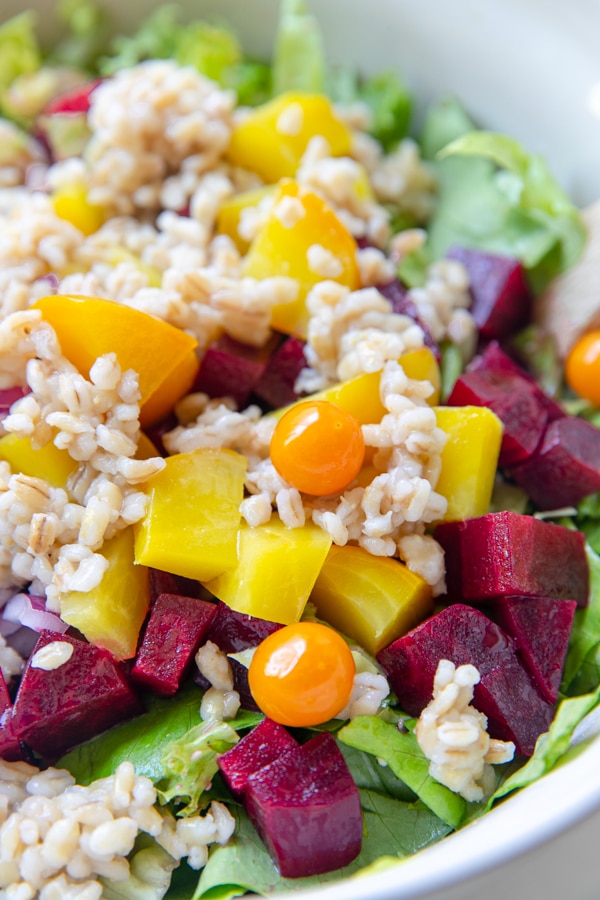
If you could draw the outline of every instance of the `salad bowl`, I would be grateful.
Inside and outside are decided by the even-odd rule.
[[[571,5],[549,5],[541,0],[422,0],[417,5],[406,0],[374,0],[369,4],[347,0],[313,0],[311,7],[319,22],[330,62],[371,75],[388,69],[399,71],[416,100],[415,121],[419,121],[428,102],[445,95],[456,95],[475,121],[483,127],[509,135],[545,158],[559,183],[577,205],[583,207],[600,198],[600,64],[596,43],[600,30],[600,4],[595,0],[575,0]],[[515,897],[542,898],[564,896],[579,900],[593,896],[595,861],[592,847],[600,832],[600,716],[591,713],[576,730],[569,749],[552,770],[452,835],[398,863],[383,859],[353,878],[292,894],[300,900],[392,900],[422,897],[432,900],[469,900],[485,893],[490,900],[513,893]],[[279,5],[273,0],[181,0],[182,17],[213,16],[231,25],[252,57],[267,58],[272,50]],[[103,1],[115,33],[131,33],[159,3]],[[60,36],[53,1],[28,2],[43,23],[42,38],[50,44]],[[2,19],[23,11],[19,0],[5,0],[0,10]]]

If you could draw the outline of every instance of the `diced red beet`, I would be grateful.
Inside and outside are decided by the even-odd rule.
[[[359,793],[335,740],[330,733],[322,733],[306,744],[288,751],[250,776],[247,781],[245,804],[249,816],[282,876],[292,878],[321,874],[346,866],[360,853],[362,838],[362,820]]]
[[[514,465],[532,456],[541,441],[548,423],[548,414],[543,403],[539,400],[536,387],[519,374],[483,369],[464,372],[457,380],[447,400],[448,406],[465,406],[472,405],[490,408],[503,422],[503,434],[499,460],[499,466],[504,467]]]
[[[556,600],[544,598],[537,599],[517,597],[499,598],[489,605],[489,612],[495,622],[508,634],[513,638],[520,659],[533,678],[539,691],[552,704],[556,704],[575,611],[577,605],[574,600]]]
[[[263,347],[254,347],[240,343],[225,334],[206,349],[192,390],[204,392],[211,397],[232,397],[239,409],[247,405],[249,397],[266,368],[279,339],[275,338]]]
[[[550,423],[535,454],[517,466],[508,469],[508,473],[527,494],[536,506],[542,510],[558,509],[575,505],[585,497],[600,490],[600,429],[584,419],[573,416],[566,416]]]
[[[133,681],[162,696],[171,696],[177,692],[193,664],[195,654],[203,641],[216,613],[217,604],[191,597],[164,593],[157,598],[152,608],[130,675]]]
[[[91,95],[101,82],[101,79],[95,79],[84,83],[76,87],[53,98],[46,106],[44,112],[48,115],[54,115],[60,113],[76,113],[87,112],[90,107],[90,99]]]
[[[140,701],[125,677],[124,671],[108,651],[67,635],[58,636],[52,632],[42,632],[35,646],[22,678],[13,706],[12,722],[15,735],[47,760],[52,760],[74,746],[88,740],[118,723],[139,714],[143,711]],[[50,643],[57,641],[70,643],[74,647],[71,657],[57,668],[48,670],[32,666],[31,660],[37,652]]]
[[[286,406],[298,399],[300,395],[295,392],[294,387],[297,378],[301,371],[307,364],[304,354],[304,342],[294,337],[288,337],[272,355],[263,373],[254,386],[253,393],[261,401],[274,409]]]
[[[161,594],[178,594],[187,597],[201,597],[203,593],[202,585],[198,581],[157,569],[149,568],[149,583],[150,601],[152,605]]]
[[[277,759],[288,750],[298,746],[297,742],[285,727],[266,717],[261,723],[254,728],[231,749],[218,758],[217,763],[227,785],[234,796],[240,801],[245,791],[248,779],[254,772]]]
[[[419,316],[417,307],[409,295],[408,290],[398,278],[384,284],[380,284],[376,286],[378,291],[391,302],[394,314],[404,315],[414,320],[421,328],[424,334],[424,344],[430,348],[439,362],[441,358],[441,354],[439,346],[434,339],[428,326],[423,322]]]
[[[448,659],[456,665],[473,664],[481,675],[479,684],[475,686],[473,705],[488,717],[488,731],[492,737],[514,741],[519,753],[531,756],[538,736],[548,728],[553,716],[553,706],[539,694],[519,660],[511,638],[480,610],[458,603],[449,606],[382,650],[377,656],[403,709],[411,715],[417,716],[432,698],[435,673],[440,659]]]
[[[472,301],[471,312],[482,337],[488,339],[500,339],[513,334],[528,323],[530,319],[533,299],[522,264],[518,259],[460,246],[456,246],[449,249],[446,257],[461,262],[468,271]]]
[[[217,606],[217,612],[205,639],[212,641],[225,653],[237,653],[258,646],[264,638],[283,627],[281,624],[244,614],[231,609],[226,603],[219,602]],[[234,687],[240,695],[242,706],[246,709],[258,711],[258,708],[252,696],[248,683],[247,668],[235,660],[229,660],[234,678]],[[205,689],[210,685],[199,672],[195,677],[195,681]]]
[[[163,443],[163,439],[164,435],[175,428],[179,423],[175,415],[171,414],[166,418],[148,428],[145,433],[158,452],[165,458],[169,455]]]
[[[0,390],[0,421],[6,417],[13,403],[25,396],[31,389],[17,386],[12,388],[4,389]]]
[[[0,758],[10,761],[22,760],[24,757],[21,744],[14,732],[12,720],[12,704],[4,676],[0,669]]]
[[[566,416],[566,412],[560,404],[542,389],[531,374],[524,369],[503,350],[497,341],[491,341],[482,353],[476,356],[467,367],[469,371],[495,371],[503,374],[525,378],[531,386],[537,398],[548,414],[548,422]]]
[[[445,551],[447,596],[450,601],[476,602],[503,596],[541,597],[566,600],[575,599],[580,607],[587,605],[589,590],[589,573],[583,533],[559,525],[509,511],[501,511],[470,519],[440,524],[434,531],[435,537]]]

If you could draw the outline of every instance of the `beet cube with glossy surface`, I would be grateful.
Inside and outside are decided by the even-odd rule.
[[[224,779],[231,792],[237,799],[241,799],[245,791],[249,777],[261,768],[277,759],[288,750],[298,747],[298,743],[286,729],[285,727],[266,717],[261,723],[254,728],[233,747],[218,758],[217,763]]]
[[[331,733],[322,733],[302,746],[289,750],[248,777],[245,796],[245,806],[251,820],[283,877],[295,878],[321,874],[346,866],[360,853],[362,838],[362,819],[359,793],[345,761]]]

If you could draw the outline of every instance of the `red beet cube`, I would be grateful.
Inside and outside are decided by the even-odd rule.
[[[196,598],[172,594],[161,594],[153,605],[131,673],[131,679],[159,695],[170,696],[178,691],[184,678],[193,665],[195,653],[204,640],[217,609],[216,604]]]
[[[322,733],[303,746],[289,750],[271,763],[261,768],[248,778],[245,797],[246,810],[282,876],[291,878],[315,875],[335,870],[349,864],[360,853],[362,838],[362,821],[359,792],[332,734]]]
[[[490,614],[498,625],[513,638],[521,662],[533,678],[540,693],[553,705],[557,700],[576,606],[576,601],[570,600],[535,599],[516,597],[507,597],[495,600],[489,607]]]
[[[523,489],[540,510],[558,509],[575,505],[585,497],[600,490],[600,430],[590,422],[574,416],[566,416],[551,423],[548,427],[540,445],[533,456],[509,470],[509,474]]]
[[[90,107],[90,99],[91,95],[101,82],[101,79],[96,79],[80,85],[53,98],[46,106],[44,113],[48,115],[54,115],[60,113],[78,113],[87,112]]]
[[[4,677],[0,669],[0,758],[10,761],[23,760],[23,755],[21,745],[14,731],[12,720],[12,704]]]
[[[125,677],[123,669],[108,651],[72,637],[44,631],[37,641],[24,673],[14,702],[12,721],[14,734],[47,760],[57,758],[67,750],[93,737],[120,722],[139,714],[143,711],[139,700]],[[32,666],[32,659],[38,651],[53,641],[66,642],[74,647],[70,658],[57,668],[48,670]]]
[[[304,342],[294,337],[288,337],[272,355],[263,373],[254,386],[253,393],[258,399],[272,408],[279,408],[288,405],[298,399],[300,395],[296,393],[294,386],[297,378],[301,371],[307,364],[304,354]]]
[[[187,597],[200,597],[202,593],[203,589],[200,582],[175,574],[156,569],[149,568],[149,587],[151,606],[161,594],[176,594]]]
[[[0,389],[0,421],[5,418],[8,414],[13,403],[25,396],[29,392],[29,388],[13,387],[14,388]]]
[[[258,646],[264,638],[283,627],[281,624],[244,614],[231,609],[226,603],[219,602],[217,606],[217,612],[205,639],[212,641],[225,653],[237,653]],[[235,660],[230,660],[234,678],[234,686],[240,695],[242,706],[246,709],[258,711],[258,708],[252,696],[248,683],[247,668]],[[196,682],[205,689],[210,685],[199,672],[195,677]]]
[[[504,426],[499,462],[502,467],[514,465],[532,456],[541,441],[548,423],[548,412],[538,396],[539,389],[524,376],[517,374],[482,368],[464,372],[457,380],[447,400],[448,406],[461,406],[472,405],[490,408],[500,419]]]
[[[232,397],[239,410],[247,405],[248,399],[266,368],[270,357],[275,348],[276,339],[259,348],[243,344],[225,335],[206,349],[192,390],[204,392],[211,397]]]
[[[293,738],[286,728],[270,719],[266,718],[244,737],[231,749],[219,757],[217,762],[224,779],[232,793],[237,799],[241,799],[245,791],[248,779],[254,772],[277,759],[288,750],[298,747],[297,741]]]
[[[434,678],[440,659],[448,659],[456,665],[473,664],[478,670],[482,679],[475,688],[473,705],[488,717],[488,730],[492,737],[514,741],[519,753],[529,756],[533,751],[537,737],[548,728],[553,716],[553,707],[537,691],[518,658],[511,638],[496,624],[480,611],[462,604],[453,604],[382,650],[377,656],[403,709],[411,715],[417,716],[432,698]]]
[[[424,345],[430,348],[439,362],[441,358],[441,354],[439,346],[434,339],[428,326],[423,322],[419,316],[417,307],[412,299],[410,298],[408,290],[399,279],[395,279],[387,283],[377,285],[377,290],[390,301],[394,313],[400,315],[404,315],[414,320],[422,329],[424,336]]]
[[[501,339],[514,333],[527,324],[530,320],[533,298],[527,282],[522,264],[518,259],[489,253],[482,250],[456,246],[448,250],[447,257],[461,262],[468,271],[472,301],[471,311],[482,337],[488,339]]]
[[[447,595],[449,600],[474,602],[504,596],[542,597],[567,600],[575,599],[580,607],[587,605],[589,590],[589,569],[585,552],[584,534],[565,527],[509,511],[501,511],[476,518],[440,524],[435,530],[435,538],[445,550]]]

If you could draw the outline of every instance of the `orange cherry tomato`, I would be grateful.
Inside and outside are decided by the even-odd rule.
[[[270,451],[272,462],[279,474],[292,486],[305,493],[322,497],[343,490],[358,474],[363,464],[365,447],[360,423],[351,413],[334,403],[322,400],[300,402],[295,405],[284,414],[276,426],[271,442]]]
[[[594,405],[600,407],[600,330],[595,330],[583,335],[574,345],[570,351],[565,364],[565,375],[567,383],[574,392]]]
[[[280,724],[295,727],[305,727],[320,724],[337,715],[348,703],[352,690],[355,672],[355,663],[348,645],[338,633],[328,626],[313,622],[302,622],[286,626],[264,639],[255,652],[248,671],[250,689],[255,701],[264,714]]]

